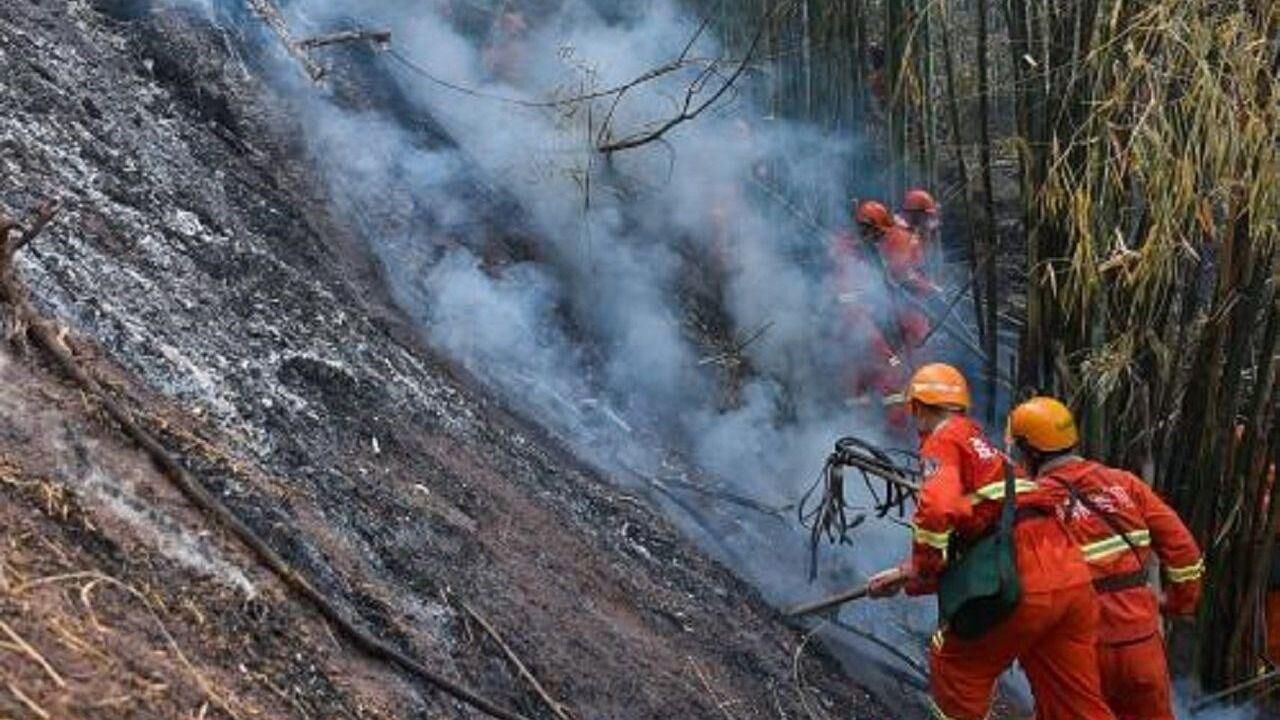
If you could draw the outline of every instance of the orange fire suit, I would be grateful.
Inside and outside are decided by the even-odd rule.
[[[917,299],[924,300],[937,290],[925,273],[925,255],[919,237],[904,226],[896,226],[886,232],[879,245],[881,260],[888,278],[904,292]],[[909,348],[914,349],[922,344],[930,329],[930,323],[926,315],[909,302],[906,298],[891,297],[896,321]]]
[[[1192,615],[1198,602],[1204,566],[1201,553],[1190,531],[1174,512],[1153,490],[1131,473],[1076,458],[1053,468],[1036,480],[1042,485],[1068,482],[1087,501],[1109,515],[1110,523],[1096,514],[1085,502],[1068,497],[1066,516],[1092,572],[1101,610],[1098,644],[1101,681],[1105,698],[1119,720],[1173,720],[1170,680],[1160,622],[1160,602],[1147,581],[1146,567],[1153,549],[1163,566],[1166,612],[1177,615]]]
[[[880,243],[880,260],[883,264],[883,276],[864,251],[863,241],[848,232],[837,233],[831,247],[831,257],[836,269],[834,284],[841,309],[842,331],[848,340],[857,347],[858,357],[852,364],[847,380],[850,397],[862,397],[872,391],[879,393],[889,407],[888,414],[891,426],[906,427],[908,416],[901,404],[901,392],[908,378],[903,356],[921,345],[929,330],[928,320],[921,314],[894,307],[892,295],[880,291],[886,278],[904,287],[913,288],[929,285],[920,270],[918,245],[910,234],[894,229]]]
[[[979,639],[962,639],[943,626],[934,636],[931,649],[931,688],[934,716],[942,720],[979,720],[987,715],[996,679],[1017,659],[1032,682],[1039,717],[1054,720],[1088,720],[1113,718],[1101,695],[1095,645],[1098,608],[1088,567],[1055,510],[1062,506],[1065,491],[1023,480],[1016,482],[1017,519],[1014,528],[1014,546],[1023,595],[1014,613]],[[913,542],[906,592],[916,595],[934,592],[952,543],[962,546],[993,530],[1005,495],[1004,456],[986,440],[977,424],[965,416],[952,417],[923,440],[921,454],[925,478],[913,522]]]

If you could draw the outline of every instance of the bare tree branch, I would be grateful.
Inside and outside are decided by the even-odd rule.
[[[702,70],[687,90],[682,110],[678,114],[662,123],[652,130],[627,137],[620,140],[598,146],[596,150],[606,154],[636,148],[663,138],[668,132],[682,124],[694,119],[714,104],[729,91],[745,71],[752,59],[764,34],[767,24],[762,21],[747,52],[733,71],[710,97],[695,106],[694,101],[697,95],[701,92],[708,77],[715,72],[716,63],[712,63]]]

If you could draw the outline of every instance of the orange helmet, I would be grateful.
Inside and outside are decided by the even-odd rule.
[[[908,400],[931,406],[938,406],[967,410],[971,407],[971,402],[968,384],[961,372],[951,365],[936,363],[920,367],[911,377],[906,394]]]
[[[857,206],[854,217],[855,221],[861,225],[870,225],[883,230],[894,228],[894,221],[891,214],[886,206],[878,201],[870,200],[862,202]]]
[[[1045,452],[1057,452],[1067,450],[1078,444],[1079,436],[1073,416],[1069,408],[1059,401],[1049,397],[1035,397],[1015,407],[1009,417],[1006,433],[1009,439],[1022,442],[1033,449]]]
[[[908,211],[921,212],[932,215],[938,213],[938,207],[936,202],[930,193],[922,189],[910,189],[905,195],[903,205],[903,210]]]

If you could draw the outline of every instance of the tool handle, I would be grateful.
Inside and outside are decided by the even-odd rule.
[[[798,617],[813,614],[855,600],[865,598],[868,594],[868,586],[864,585],[859,587],[846,590],[819,600],[799,604],[785,610],[784,614],[788,617]]]

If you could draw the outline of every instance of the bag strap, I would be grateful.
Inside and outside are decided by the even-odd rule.
[[[1006,460],[1003,464],[1004,474],[1004,495],[999,523],[999,532],[1002,537],[1009,537],[1015,521],[1016,509],[1016,486],[1014,472],[1012,464]]]
[[[1007,458],[1003,464],[1004,476],[1004,495],[996,539],[997,544],[1013,544],[1012,531],[1016,518],[1016,486],[1013,465]],[[1008,569],[1004,563],[1000,563],[999,570],[1002,587],[1006,586],[1012,581],[1007,575]]]
[[[1068,491],[1074,501],[1078,502],[1103,520],[1114,533],[1119,536],[1132,553],[1141,567],[1146,568],[1146,562],[1134,544],[1128,537],[1126,529],[1115,519],[1114,514],[1104,510],[1082,493],[1073,484],[1051,474],[1047,477],[1060,485]],[[1099,470],[1096,466],[1087,476],[1092,476],[1098,474]]]

